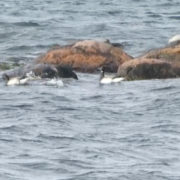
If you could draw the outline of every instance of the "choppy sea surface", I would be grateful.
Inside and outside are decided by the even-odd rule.
[[[180,180],[180,79],[137,81],[99,86],[99,74],[84,74],[78,73],[79,81],[68,80],[64,81],[64,87],[57,84],[48,84],[42,81],[32,83],[26,86],[5,86],[4,82],[0,81],[0,180]],[[7,0],[0,2],[0,62],[12,62],[29,63],[41,54],[58,44],[62,45],[67,44],[83,39],[94,39],[103,38],[115,42],[122,43],[126,52],[133,56],[137,56],[150,49],[165,46],[170,37],[180,32],[180,0],[142,0],[128,0],[124,1],[116,0],[52,0]]]

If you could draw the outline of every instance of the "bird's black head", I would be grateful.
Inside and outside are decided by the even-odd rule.
[[[104,74],[105,70],[105,67],[103,65],[100,70],[101,74]]]
[[[2,79],[5,81],[9,81],[10,77],[5,73],[2,75]]]

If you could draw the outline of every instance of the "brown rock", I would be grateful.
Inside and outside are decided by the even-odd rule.
[[[154,79],[171,78],[178,77],[180,74],[180,68],[179,64],[177,65],[175,65],[169,62],[167,62],[164,60],[152,59],[143,58],[139,59],[134,59],[124,63],[119,67],[118,72],[118,76],[120,76],[124,77],[128,80],[150,79]]]
[[[180,44],[176,45],[173,45],[168,47],[152,50],[147,53],[141,57],[145,58],[150,58],[161,59],[165,60],[169,62],[180,62]]]
[[[83,40],[85,41],[80,41],[72,45],[61,47],[57,49],[53,50],[51,50],[44,55],[37,59],[38,63],[60,64],[61,65],[69,65],[74,69],[77,71],[86,72],[93,72],[97,70],[99,68],[103,66],[105,67],[106,71],[113,72],[117,72],[118,66],[126,61],[131,60],[129,59],[133,58],[123,51],[120,47],[116,47],[111,44],[108,42],[102,42],[91,40]]]

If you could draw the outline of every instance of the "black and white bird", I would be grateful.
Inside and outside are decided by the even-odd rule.
[[[2,77],[4,81],[5,80],[6,81],[6,85],[10,86],[17,85],[26,85],[29,79],[29,78],[25,76],[19,77],[12,77],[8,76],[5,72]]]
[[[125,79],[123,77],[115,76],[109,76],[105,75],[105,72],[103,67],[102,66],[100,77],[100,84],[106,84],[117,83],[122,81]]]

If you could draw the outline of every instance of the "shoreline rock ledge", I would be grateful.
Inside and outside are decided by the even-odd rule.
[[[97,71],[99,68],[104,67],[105,71],[107,72],[111,72],[116,73],[119,66],[121,64],[132,59],[132,57],[122,50],[122,48],[115,46],[108,41],[85,40],[81,41],[79,41],[71,45],[64,46],[49,51],[45,54],[39,57],[37,60],[38,63],[56,64],[61,65],[71,66],[75,71],[92,73]]]

